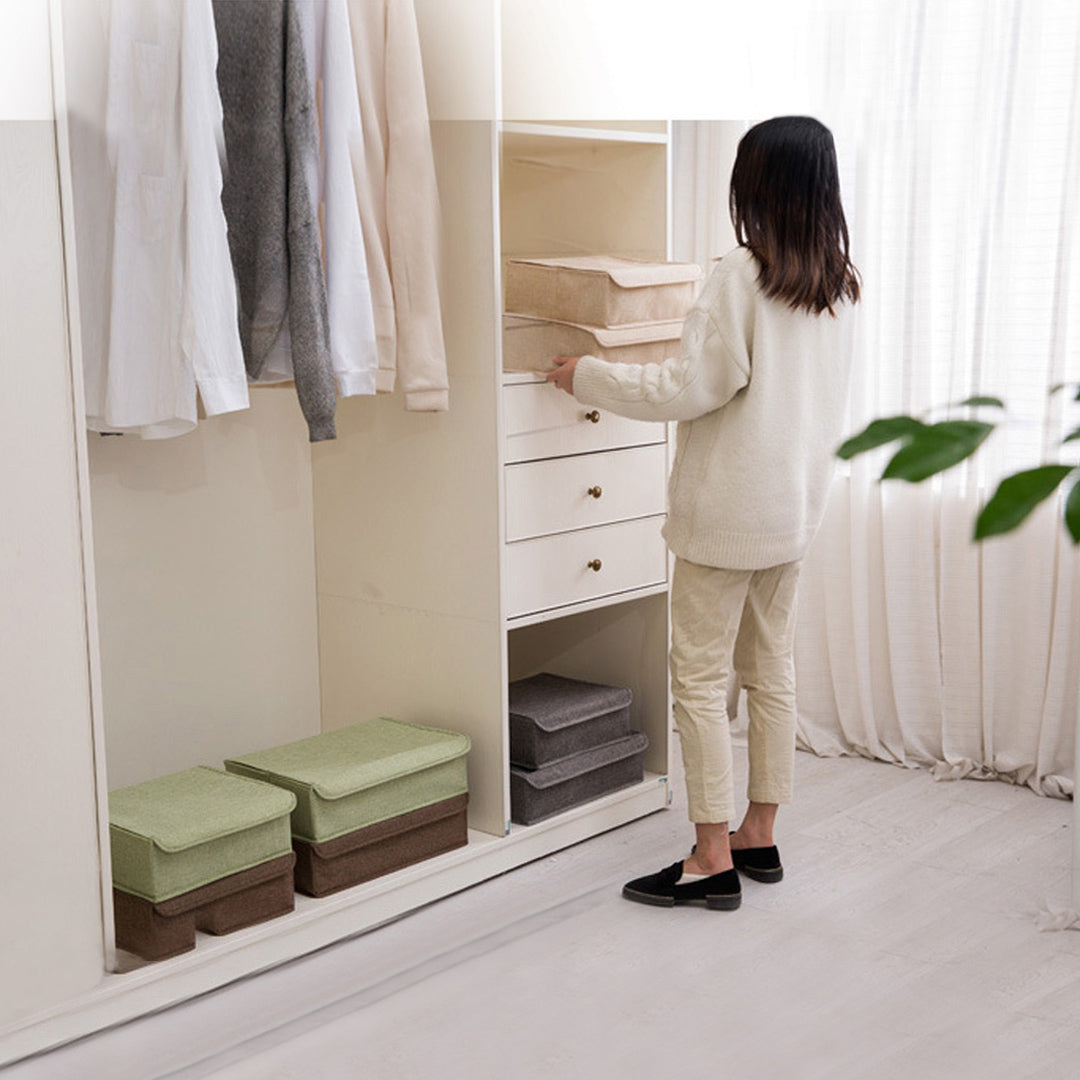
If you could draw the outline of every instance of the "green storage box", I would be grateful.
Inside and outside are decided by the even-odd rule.
[[[226,761],[225,766],[230,772],[280,786],[297,796],[292,816],[292,833],[296,839],[319,844],[397,816],[468,793],[466,756],[471,744],[467,735],[383,717]]]
[[[290,814],[297,801],[290,792],[212,768],[200,766],[109,793],[113,887],[156,904],[291,852]]]

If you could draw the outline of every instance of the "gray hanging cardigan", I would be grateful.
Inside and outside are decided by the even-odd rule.
[[[257,379],[287,320],[297,394],[313,442],[335,438],[334,413],[336,404],[317,209],[319,137],[313,86],[304,55],[302,19],[312,13],[292,0],[213,0],[219,55],[217,75],[222,102],[227,163],[222,194],[231,256],[237,280],[241,344],[249,377]]]

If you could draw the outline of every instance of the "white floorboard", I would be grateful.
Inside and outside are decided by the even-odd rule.
[[[780,813],[777,836],[787,875],[777,886],[743,881],[743,906],[734,913],[644,907],[620,899],[621,882],[685,856],[693,834],[682,809],[659,813],[463,892],[372,932],[179,1006],[11,1066],[4,1080],[375,1080],[675,1076],[746,1080],[1047,1079],[1075,1075],[1080,1057],[1080,932],[1040,932],[1037,917],[1047,904],[1064,904],[1068,896],[1071,805],[995,781],[934,781],[928,773],[855,758],[821,759],[798,753],[796,801]],[[737,750],[739,788],[745,787],[745,751]]]

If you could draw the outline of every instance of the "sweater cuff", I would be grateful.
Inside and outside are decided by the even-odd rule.
[[[328,418],[316,420],[308,423],[309,441],[312,443],[336,439],[336,427],[333,415]]]
[[[583,404],[594,405],[607,405],[610,399],[610,393],[604,392],[610,388],[610,373],[606,362],[596,357],[585,355],[580,357],[575,367],[572,391],[575,398]]]
[[[449,410],[449,390],[419,390],[405,393],[405,411],[436,412],[444,412]]]

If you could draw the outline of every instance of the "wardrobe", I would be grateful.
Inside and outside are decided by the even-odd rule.
[[[0,1064],[172,1004],[379,925],[417,907],[669,805],[668,558],[660,536],[672,434],[665,425],[636,423],[586,409],[535,376],[501,371],[502,275],[506,257],[610,252],[663,260],[671,256],[671,138],[665,121],[516,120],[502,116],[500,3],[416,0],[442,213],[442,306],[450,379],[449,413],[406,413],[399,394],[339,400],[336,441],[311,445],[290,389],[253,386],[250,411],[208,420],[187,436],[155,443],[88,433],[83,422],[66,104],[76,0],[50,0],[19,13],[25,81],[18,122],[0,125],[0,344],[7,387],[1,398],[0,691],[5,752],[0,758],[0,798],[5,811]],[[219,938],[200,935],[195,951],[151,965],[117,952],[112,941],[107,790],[381,715],[436,725],[470,735],[468,846],[323,900],[298,896],[295,913]],[[633,689],[632,726],[649,737],[643,782],[533,826],[510,823],[507,684],[541,670]]]

